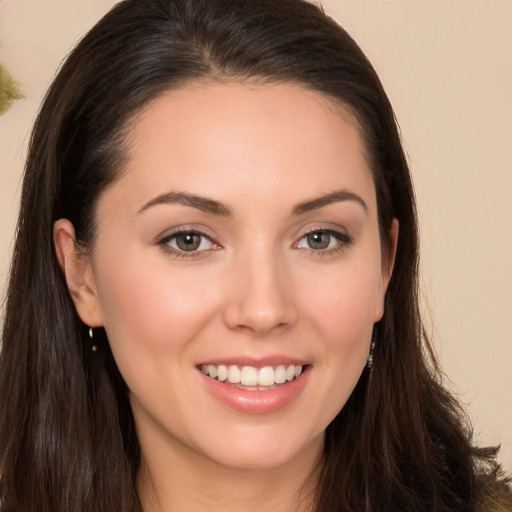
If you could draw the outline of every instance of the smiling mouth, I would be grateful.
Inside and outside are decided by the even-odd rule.
[[[200,368],[203,374],[213,379],[230,386],[251,391],[265,391],[275,389],[298,378],[303,373],[303,366],[293,365],[289,365],[267,366],[260,368],[249,366],[225,365],[208,365],[204,364]]]

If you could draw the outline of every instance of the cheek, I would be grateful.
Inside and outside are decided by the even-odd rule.
[[[353,346],[360,345],[362,341],[369,339],[375,320],[375,314],[380,304],[380,274],[378,265],[368,265],[362,264],[353,265],[333,271],[323,279],[324,285],[320,287],[310,287],[307,296],[311,315],[315,320],[317,328],[323,333],[323,338],[331,341],[335,348],[351,350]]]
[[[308,286],[307,301],[303,303],[313,330],[318,336],[318,368],[322,376],[322,393],[318,395],[323,397],[318,413],[328,425],[343,407],[354,389],[367,362],[374,321],[375,307],[379,303],[380,283],[380,266],[378,261],[366,262],[362,260],[356,264],[338,267],[327,275],[322,276],[323,288]]]
[[[105,322],[105,327],[116,359],[121,369],[124,358],[133,360],[139,356],[146,358],[157,358],[169,353],[178,354],[209,321],[216,308],[217,295],[214,290],[205,286],[208,280],[198,281],[197,272],[195,279],[193,273],[176,271],[159,262],[150,262],[141,258],[134,257],[129,260],[125,257],[122,265],[102,265],[102,271],[97,280],[99,284],[98,292]]]

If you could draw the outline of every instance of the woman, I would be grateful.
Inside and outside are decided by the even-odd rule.
[[[357,511],[508,510],[511,497],[494,461],[494,451],[474,448],[456,401],[438,384],[439,372],[423,332],[417,304],[417,224],[411,182],[391,106],[373,69],[353,40],[314,5],[298,0],[149,0],[126,0],[104,17],[71,53],[47,95],[34,130],[24,180],[19,224],[7,303],[0,368],[0,450],[2,507],[6,511],[105,511],[230,510]]]

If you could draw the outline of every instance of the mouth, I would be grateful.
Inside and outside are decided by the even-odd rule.
[[[287,365],[265,366],[259,368],[252,366],[243,366],[223,364],[216,365],[210,364],[202,364],[200,369],[204,375],[225,385],[232,387],[249,391],[268,391],[276,389],[298,378],[303,372],[305,368],[303,365]]]
[[[205,385],[205,389],[224,406],[241,413],[258,415],[272,413],[283,410],[296,401],[311,378],[312,371],[312,364],[298,360],[291,360],[286,357],[269,357],[264,361],[250,360],[222,360],[203,362],[196,367]]]

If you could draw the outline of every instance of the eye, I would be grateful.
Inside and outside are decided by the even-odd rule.
[[[216,245],[209,237],[202,233],[194,231],[180,231],[169,236],[164,239],[160,243],[173,251],[177,253],[194,253],[216,248]]]
[[[299,241],[296,246],[298,248],[304,248],[319,252],[333,249],[341,248],[350,244],[352,239],[346,234],[332,230],[314,230],[304,235]]]

